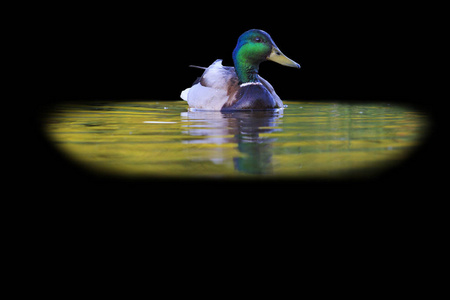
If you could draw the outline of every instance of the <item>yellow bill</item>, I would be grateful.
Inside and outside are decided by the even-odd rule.
[[[297,68],[301,68],[301,66],[299,64],[285,56],[277,47],[273,46],[270,54],[267,58],[267,59],[278,63],[285,66],[293,67]]]

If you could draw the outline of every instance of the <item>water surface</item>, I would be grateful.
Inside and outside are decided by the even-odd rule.
[[[361,103],[285,101],[286,108],[279,111],[263,111],[219,112],[189,111],[185,101],[170,101],[110,102],[97,102],[60,104],[49,111],[44,118],[46,135],[67,158],[93,172],[118,176],[137,176],[203,178],[285,177],[318,178],[362,178],[376,176],[406,160],[424,140],[428,127],[426,114],[408,107],[385,103]]]

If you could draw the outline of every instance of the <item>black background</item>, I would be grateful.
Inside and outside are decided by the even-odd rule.
[[[323,99],[388,100],[426,104],[426,88],[422,85],[427,74],[422,71],[429,59],[422,54],[429,38],[425,21],[417,12],[388,5],[356,7],[328,4],[324,7],[318,4],[278,10],[256,6],[241,10],[208,10],[201,12],[189,11],[171,12],[167,7],[147,9],[137,7],[121,10],[121,6],[92,9],[87,7],[57,12],[50,18],[43,19],[34,46],[41,55],[35,57],[40,68],[33,70],[40,73],[39,79],[46,79],[39,94],[45,100],[52,101],[88,99],[179,99],[180,90],[190,85],[199,72],[188,68],[189,64],[208,66],[217,58],[223,58],[225,65],[232,65],[231,54],[241,33],[252,28],[259,28],[268,32],[282,51],[289,57],[301,64],[301,71],[287,68],[268,62],[261,66],[260,73],[276,86],[284,99],[304,99],[319,100]]]
[[[319,3],[315,4],[300,4],[289,7],[287,3],[264,5],[237,3],[226,3],[210,8],[191,3],[187,5],[127,6],[110,4],[103,6],[81,6],[53,8],[53,12],[37,16],[36,24],[28,28],[30,49],[26,75],[31,82],[28,90],[33,96],[24,100],[33,113],[35,142],[39,157],[34,171],[38,174],[44,169],[49,170],[49,179],[65,183],[82,182],[111,181],[111,178],[102,178],[74,167],[55,150],[42,132],[42,113],[52,108],[54,104],[70,101],[103,100],[179,100],[179,93],[189,86],[202,71],[189,68],[190,64],[207,66],[218,58],[224,59],[224,65],[232,65],[231,54],[241,33],[252,28],[262,29],[269,33],[282,52],[302,66],[300,70],[289,68],[270,62],[262,63],[259,73],[272,84],[282,99],[313,100],[329,100],[380,101],[410,106],[430,114],[431,133],[416,155],[399,168],[376,180],[387,184],[401,180],[420,182],[428,172],[430,164],[428,159],[436,148],[437,109],[440,99],[433,94],[428,86],[432,36],[429,22],[420,7],[407,7],[381,3],[370,5]]]

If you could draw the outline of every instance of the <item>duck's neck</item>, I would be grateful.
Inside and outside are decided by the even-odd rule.
[[[239,84],[250,82],[259,82],[258,73],[260,61],[255,61],[248,57],[245,52],[239,51],[239,49],[235,49],[233,52],[233,59],[236,73],[239,79]]]

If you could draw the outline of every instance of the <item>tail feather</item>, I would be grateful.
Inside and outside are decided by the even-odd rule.
[[[190,88],[186,88],[188,89],[183,90],[180,96],[181,98],[182,99],[186,101],[188,100],[188,95]]]
[[[195,68],[204,69],[204,70],[208,68],[194,65],[189,65],[189,67]]]

